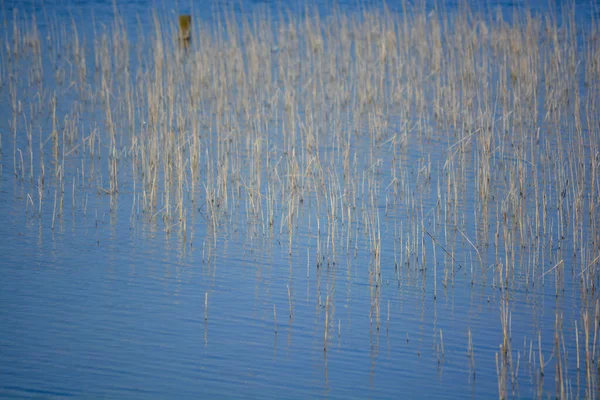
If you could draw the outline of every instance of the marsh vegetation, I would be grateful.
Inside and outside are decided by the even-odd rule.
[[[470,383],[492,370],[499,398],[518,396],[596,397],[600,370],[600,309],[598,297],[600,249],[600,32],[596,20],[580,27],[573,10],[538,15],[521,9],[508,16],[504,10],[406,7],[401,12],[365,7],[348,12],[340,7],[323,16],[311,8],[297,14],[283,7],[240,15],[225,8],[208,23],[192,13],[189,45],[181,46],[178,15],[158,9],[145,16],[148,24],[128,24],[115,5],[112,21],[96,22],[93,15],[64,17],[5,10],[0,57],[0,96],[8,121],[0,121],[1,189],[14,191],[28,222],[46,230],[60,230],[66,220],[128,215],[130,229],[148,228],[177,243],[182,258],[197,255],[205,277],[228,271],[218,262],[229,237],[241,235],[247,242],[279,247],[287,255],[290,280],[281,288],[283,301],[265,306],[270,324],[263,334],[277,336],[304,306],[296,282],[304,279],[314,285],[305,302],[312,307],[314,332],[328,358],[347,332],[343,308],[352,306],[351,282],[359,275],[367,294],[364,298],[371,335],[399,337],[410,347],[409,332],[390,328],[390,319],[402,319],[402,299],[409,294],[434,307],[471,298],[493,310],[496,326],[470,326],[463,332],[433,325],[431,363],[420,366],[434,370],[459,354]],[[199,291],[205,309],[197,311],[207,330],[218,314],[211,286]],[[488,334],[498,339],[493,349],[480,345]],[[512,316],[517,308],[525,315],[517,329]]]

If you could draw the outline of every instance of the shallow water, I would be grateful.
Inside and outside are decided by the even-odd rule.
[[[96,27],[113,26],[113,2],[78,3],[46,2],[36,14],[44,58],[64,69],[44,68],[39,87],[28,83],[31,58],[13,57],[3,48],[2,69],[0,137],[0,397],[73,397],[156,398],[174,397],[349,398],[469,398],[554,396],[595,397],[598,371],[586,377],[583,314],[590,316],[588,347],[597,362],[597,252],[595,196],[598,182],[588,169],[596,162],[598,127],[579,135],[567,116],[558,128],[542,117],[523,128],[516,121],[509,132],[495,131],[488,215],[480,202],[481,139],[466,133],[444,131],[431,115],[434,106],[398,115],[391,105],[384,133],[375,132],[376,123],[364,117],[352,135],[350,177],[340,161],[343,157],[335,139],[326,132],[334,124],[315,106],[315,120],[325,127],[315,141],[322,167],[312,169],[305,136],[297,135],[307,152],[298,156],[304,172],[304,195],[286,197],[294,160],[286,150],[293,148],[277,123],[266,128],[258,141],[232,134],[231,148],[222,153],[217,124],[204,127],[201,177],[193,190],[189,176],[184,185],[186,217],[179,222],[176,207],[167,215],[165,203],[175,197],[159,197],[155,209],[145,207],[142,179],[131,144],[119,93],[112,97],[118,136],[119,194],[108,195],[111,153],[100,94],[79,98],[76,67],[52,59],[56,48],[68,47],[74,37],[66,32],[74,17],[88,64],[87,79],[92,92],[102,85],[94,68],[94,29],[76,16],[93,14]],[[234,154],[228,163],[244,184],[211,210],[211,176],[219,164],[216,154]],[[150,5],[130,2],[117,7],[132,44],[154,28]],[[59,127],[76,120],[78,128],[72,147],[62,137],[55,160],[50,136],[52,92],[57,95]],[[216,7],[209,2],[191,7],[165,4],[161,19],[187,11],[209,31],[217,29],[218,14],[201,12]],[[279,23],[278,5],[268,2],[233,3],[236,21],[269,13]],[[12,135],[11,71],[18,77],[17,91],[21,107],[16,145]],[[585,33],[595,12],[593,3],[583,2],[574,8],[578,28]],[[22,117],[38,121],[32,135],[36,156],[29,180],[27,126]],[[339,10],[317,3],[319,16],[357,13],[354,3],[340,2]],[[10,43],[14,3],[5,3],[1,37]],[[509,312],[509,351],[503,352],[502,310]],[[82,140],[98,130],[98,153],[91,157]],[[17,17],[30,22],[32,4],[20,3]],[[508,20],[520,4],[496,2]],[[217,120],[216,106],[207,100],[199,112]],[[547,15],[547,1],[531,4],[533,15]],[[131,70],[154,71],[155,66],[146,66],[132,55]],[[512,209],[517,186],[526,192],[519,210]],[[536,209],[548,211],[543,227],[535,224]],[[139,111],[132,126],[140,130],[148,116]],[[349,131],[357,111],[351,110],[341,125]],[[547,196],[545,208],[532,204],[535,193]],[[402,5],[390,4],[390,14],[402,19]],[[13,145],[24,155],[24,168],[13,158]],[[295,3],[290,14],[300,19],[306,9]],[[582,86],[582,95],[596,102],[598,94]],[[309,110],[298,110],[298,118],[308,125]],[[459,12],[452,2],[443,5],[445,13]],[[460,161],[449,157],[464,142]],[[505,265],[511,265],[505,283],[499,280]],[[138,50],[150,53],[152,43],[146,40]],[[259,103],[251,110],[269,113],[271,109]],[[47,177],[40,185],[42,153]],[[410,124],[405,139],[392,139]],[[296,100],[301,105],[308,95],[299,90]],[[526,131],[533,126],[544,130],[541,135]],[[275,209],[271,226],[268,218],[270,203]],[[495,118],[502,118],[502,106],[495,107]],[[382,4],[372,3],[367,8],[382,11]],[[59,43],[45,43],[45,37],[59,38]],[[157,175],[161,183],[168,174],[162,169]],[[270,54],[280,55],[284,50],[272,47]],[[540,348],[546,371],[540,372]],[[525,219],[523,232],[515,215]],[[567,151],[584,148],[577,157]],[[564,159],[551,158],[565,149]],[[272,109],[285,109],[281,99]],[[189,54],[202,47],[193,42]],[[514,187],[515,176],[526,181]],[[434,8],[425,3],[426,16]],[[274,190],[273,204],[266,201]]]

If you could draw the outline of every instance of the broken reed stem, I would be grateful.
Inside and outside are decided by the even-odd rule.
[[[539,355],[540,371],[540,375],[543,376],[544,376],[544,360],[542,351],[541,338],[541,332],[538,332],[538,343]]]
[[[449,253],[447,249],[426,229],[423,224],[421,224],[423,231],[432,239],[434,243],[438,245],[452,260],[454,262],[459,266],[459,271],[462,267],[462,264],[457,262],[453,256],[453,255]]]
[[[580,369],[580,358],[579,345],[579,341],[578,326],[577,321],[573,321],[575,322],[575,326],[576,344],[576,359],[577,371],[581,370]]]
[[[53,213],[52,219],[52,223],[51,227],[52,231],[54,231],[54,227],[56,211],[57,197],[57,190],[55,190],[54,200]]]
[[[206,292],[205,295],[205,307],[204,318],[206,322],[208,319],[208,292]]]

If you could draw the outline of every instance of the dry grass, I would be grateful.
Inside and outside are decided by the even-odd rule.
[[[597,206],[600,202],[598,98],[600,77],[600,43],[595,22],[590,29],[579,29],[572,13],[560,20],[523,13],[507,22],[500,13],[485,15],[463,8],[451,12],[406,10],[404,15],[366,9],[351,15],[338,10],[325,17],[309,10],[303,18],[283,10],[277,20],[263,13],[241,16],[227,14],[209,27],[196,18],[180,20],[155,10],[151,16],[152,31],[131,40],[133,28],[117,12],[110,27],[95,22],[91,31],[73,17],[68,23],[47,16],[48,37],[42,40],[37,20],[15,10],[4,36],[0,73],[4,104],[10,105],[10,121],[2,128],[4,149],[12,147],[13,173],[26,192],[25,206],[35,219],[52,210],[52,226],[62,218],[66,182],[70,182],[73,212],[87,213],[87,187],[109,197],[111,211],[124,201],[131,202],[131,222],[142,219],[176,233],[186,243],[200,224],[194,220],[199,213],[213,243],[232,225],[244,226],[250,236],[286,237],[289,255],[299,255],[297,231],[308,232],[315,249],[308,269],[334,266],[343,252],[350,259],[362,250],[370,253],[371,322],[379,330],[383,278],[392,258],[397,279],[417,280],[437,300],[439,279],[448,291],[463,266],[472,285],[491,285],[502,293],[501,320],[503,339],[497,360],[499,392],[505,398],[519,368],[512,358],[509,297],[516,286],[534,291],[551,284],[557,296],[574,285],[586,304],[596,304],[600,233]],[[595,317],[582,310],[586,377],[591,394],[597,379],[591,368],[598,358]],[[557,394],[568,394],[562,325],[557,315],[555,353],[561,381]],[[326,283],[324,350],[326,346],[335,299],[335,278]],[[293,313],[291,292],[288,286],[289,316]],[[540,371],[544,363],[540,337]],[[470,330],[469,355],[474,360]]]

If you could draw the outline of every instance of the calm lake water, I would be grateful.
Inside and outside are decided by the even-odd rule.
[[[561,86],[539,78],[536,104],[520,115],[520,69],[508,72],[486,59],[491,96],[476,88],[477,116],[486,115],[494,122],[487,145],[477,119],[461,113],[466,108],[468,80],[461,81],[457,125],[433,116],[446,113],[452,103],[433,104],[439,93],[455,92],[448,74],[435,84],[435,59],[416,47],[406,49],[418,59],[401,71],[424,88],[424,102],[408,83],[403,85],[410,111],[387,103],[393,96],[393,69],[385,70],[381,94],[361,102],[359,58],[349,59],[349,79],[334,92],[349,91],[347,102],[326,98],[328,81],[302,77],[325,76],[326,59],[311,55],[334,47],[336,33],[326,34],[340,15],[368,22],[369,15],[390,17],[400,28],[423,21],[423,32],[435,31],[427,18],[464,13],[455,2],[426,2],[418,6],[371,1],[358,7],[355,2],[292,4],[283,10],[278,2],[239,1],[226,3],[176,3],[116,2],[117,20],[113,2],[2,2],[0,91],[0,398],[391,398],[596,397],[598,393],[599,317],[597,288],[599,165],[598,86],[585,78],[586,60],[599,57],[597,39],[585,41],[597,28],[598,6],[588,1],[575,2],[570,9],[550,8],[547,1],[472,3],[473,10],[492,26],[501,13],[508,28],[526,16],[543,22],[554,19],[561,28],[556,41],[567,36],[571,15],[574,35],[557,65],[567,65],[571,48],[575,76],[559,107],[550,101]],[[159,110],[168,107],[168,89],[155,97],[150,81],[158,72],[155,20],[161,20],[166,48],[176,40],[177,15],[191,13],[194,37],[186,50],[176,49],[181,66],[176,92],[202,79],[197,72],[211,60],[200,55],[217,38],[197,32],[222,32],[221,43],[231,43],[222,18],[255,28],[264,20],[276,35],[297,20],[299,42],[318,49],[300,56],[297,90],[288,103],[281,64],[288,47],[255,34],[268,46],[257,64],[277,78],[260,75],[248,106],[234,103],[247,94],[240,83],[222,104],[215,93],[173,115],[182,115],[191,134],[178,143],[186,147],[194,134],[199,138],[199,172],[193,172],[193,151],[171,153],[173,145],[162,147],[153,162],[141,158],[140,141],[151,143],[152,97],[159,100],[157,126],[170,117]],[[302,30],[305,18],[322,23],[326,43],[320,45]],[[284,115],[296,104],[297,135],[289,139]],[[552,56],[551,39],[540,36],[540,59]],[[506,72],[510,94],[504,104],[498,93]],[[353,55],[362,47],[359,30],[351,34]],[[103,76],[105,47],[115,75]],[[219,79],[218,68],[212,68],[202,92]],[[228,112],[238,106],[258,122],[243,124],[244,113]],[[160,183],[153,201],[148,170]],[[182,187],[166,182],[183,169]],[[118,190],[113,190],[112,165],[118,166]],[[122,54],[130,54],[129,65],[120,69]],[[124,101],[130,83],[133,108]],[[240,79],[251,81],[250,65]],[[409,43],[420,41],[416,27]],[[39,43],[39,56],[30,54]]]

